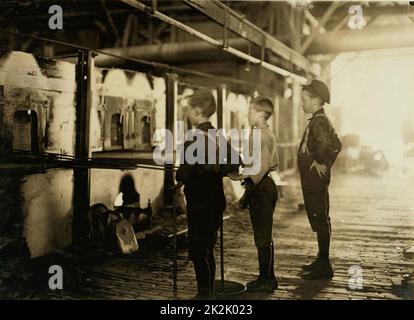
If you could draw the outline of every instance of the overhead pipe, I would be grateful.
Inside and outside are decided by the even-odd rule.
[[[308,50],[306,54],[325,54],[334,53],[375,49],[406,47],[414,46],[414,27],[413,23],[408,25],[377,27],[370,27],[360,30],[348,30],[332,32],[317,35]]]
[[[148,45],[133,46],[125,47],[108,48],[102,49],[107,53],[123,56],[134,57],[149,61],[154,61],[166,63],[175,63],[175,64],[214,60],[227,60],[231,57],[219,49],[204,41],[192,41],[190,42],[168,43]],[[95,58],[95,65],[103,67],[112,67],[119,66],[125,63],[125,61],[115,57],[102,54],[98,54]],[[229,39],[228,42],[230,46],[239,50],[247,50],[248,46],[248,42],[244,39],[238,38],[236,39]]]
[[[251,88],[256,88],[257,84],[243,80],[218,75],[184,68],[177,67],[162,63],[152,62],[137,58],[121,56],[109,53],[99,49],[91,48],[53,39],[32,35],[22,33],[3,29],[0,29],[0,33],[12,35],[19,37],[36,40],[71,48],[83,51],[90,51],[96,54],[108,55],[114,58],[135,63],[152,68],[185,75],[191,75],[199,77],[212,78],[226,82],[243,85],[247,86]],[[56,57],[62,61],[73,62],[73,54],[69,57]]]
[[[307,79],[304,77],[291,72],[263,61],[234,48],[229,46],[223,46],[222,42],[214,39],[166,15],[156,10],[152,10],[151,7],[145,5],[135,0],[119,0],[135,8],[161,20],[175,27],[184,31],[193,36],[197,37],[197,38],[221,49],[226,52],[253,64],[260,65],[269,70],[278,74],[286,77],[290,77],[297,80],[302,83],[306,83]]]

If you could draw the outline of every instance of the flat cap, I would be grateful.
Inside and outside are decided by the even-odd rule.
[[[326,103],[330,104],[330,94],[329,90],[327,86],[324,82],[317,80],[311,80],[310,84],[304,85],[303,86],[303,90],[306,90],[319,97]]]

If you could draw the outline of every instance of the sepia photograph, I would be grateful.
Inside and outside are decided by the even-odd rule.
[[[266,312],[257,303],[281,300],[414,300],[414,1],[321,1],[299,0],[273,1],[175,0],[1,0],[0,5],[0,300],[128,300],[153,301],[150,316],[189,318],[235,316],[258,317]]]

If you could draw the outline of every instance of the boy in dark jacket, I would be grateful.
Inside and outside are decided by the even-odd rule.
[[[226,143],[227,153],[225,159],[218,160],[218,152],[214,155],[209,154],[208,144],[212,144],[218,150],[216,135],[212,134],[214,128],[208,119],[216,112],[216,103],[210,91],[200,90],[188,98],[188,105],[184,111],[191,124],[199,130],[199,134],[191,141],[187,141],[184,146],[185,159],[177,171],[176,178],[179,184],[184,184],[184,189],[187,205],[188,235],[188,243],[189,257],[193,261],[197,282],[198,290],[197,299],[209,299],[213,297],[216,264],[215,266],[214,249],[221,218],[226,206],[226,201],[223,186],[223,177],[230,172],[237,172],[240,162],[238,153]],[[205,155],[196,154],[197,162],[189,161],[187,152],[197,140],[204,138],[205,150]],[[233,152],[233,159],[237,159],[236,163],[230,164]],[[216,161],[211,161],[212,157]],[[197,153],[201,151],[197,149]]]
[[[329,257],[329,253],[331,233],[331,223],[329,213],[329,194],[328,189],[331,178],[331,168],[342,145],[335,133],[334,129],[324,111],[323,107],[325,103],[330,103],[330,95],[327,86],[322,82],[314,79],[310,84],[303,87],[302,100],[304,112],[308,114],[312,114],[299,146],[298,159],[298,164],[306,212],[312,229],[317,235],[319,251],[317,258],[311,263],[302,267],[305,272],[301,277],[306,280],[314,280],[328,278],[333,278],[334,272]]]

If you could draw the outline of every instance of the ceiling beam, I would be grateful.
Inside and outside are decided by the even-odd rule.
[[[52,16],[49,14],[41,14],[39,15],[12,16],[11,15],[5,16],[0,16],[0,22],[21,22],[30,21],[28,22],[40,20],[48,19]],[[96,11],[73,12],[67,12],[63,11],[63,17],[69,19],[82,17],[89,16],[93,16],[98,17],[99,13]],[[130,9],[120,9],[118,10],[108,10],[111,15],[119,14],[132,13],[136,11]]]
[[[297,32],[294,21],[294,17],[291,10],[291,7],[287,5],[283,4],[282,3],[281,9],[283,12],[284,19],[287,26],[288,26],[291,43],[292,45],[292,41],[296,35]]]
[[[182,0],[187,4],[219,24],[225,26],[225,13],[228,12],[228,18],[227,29],[246,39],[260,47],[264,45],[266,49],[270,50],[274,53],[291,62],[296,66],[305,71],[311,72],[309,61],[303,56],[278,40],[271,35],[265,32],[236,12],[217,0],[206,1],[200,0]]]
[[[100,0],[102,6],[104,10],[107,17],[107,19],[111,28],[116,39],[116,43],[120,43],[121,42],[121,38],[119,34],[116,26],[112,18],[111,14],[106,5],[106,0]]]
[[[347,23],[349,20],[349,15],[345,15],[340,21],[336,23],[336,24],[331,31],[338,31],[344,27]]]
[[[318,30],[321,32],[326,32],[325,27],[320,23],[318,19],[313,16],[307,9],[305,12],[305,18],[308,20],[312,27],[312,29]]]
[[[337,8],[342,5],[341,3],[337,2],[332,2],[328,8],[323,15],[321,19],[319,24],[320,24],[317,28],[313,28],[313,30],[310,36],[308,36],[302,45],[300,49],[301,54],[305,53],[310,46],[317,35],[321,33],[320,30],[321,32],[320,26],[324,26],[328,21],[331,17]]]
[[[226,41],[220,41],[192,28],[173,18],[153,9],[137,0],[119,0],[141,11],[145,12],[155,18],[157,18],[170,24],[201,40],[206,42],[215,47],[247,62],[258,65],[275,73],[285,77],[290,77],[303,83],[307,82],[306,78],[298,74],[293,71],[284,69],[278,66],[270,64],[262,59],[257,58],[248,53],[247,55],[246,53],[231,47],[224,42]],[[309,68],[305,69],[309,71]]]

